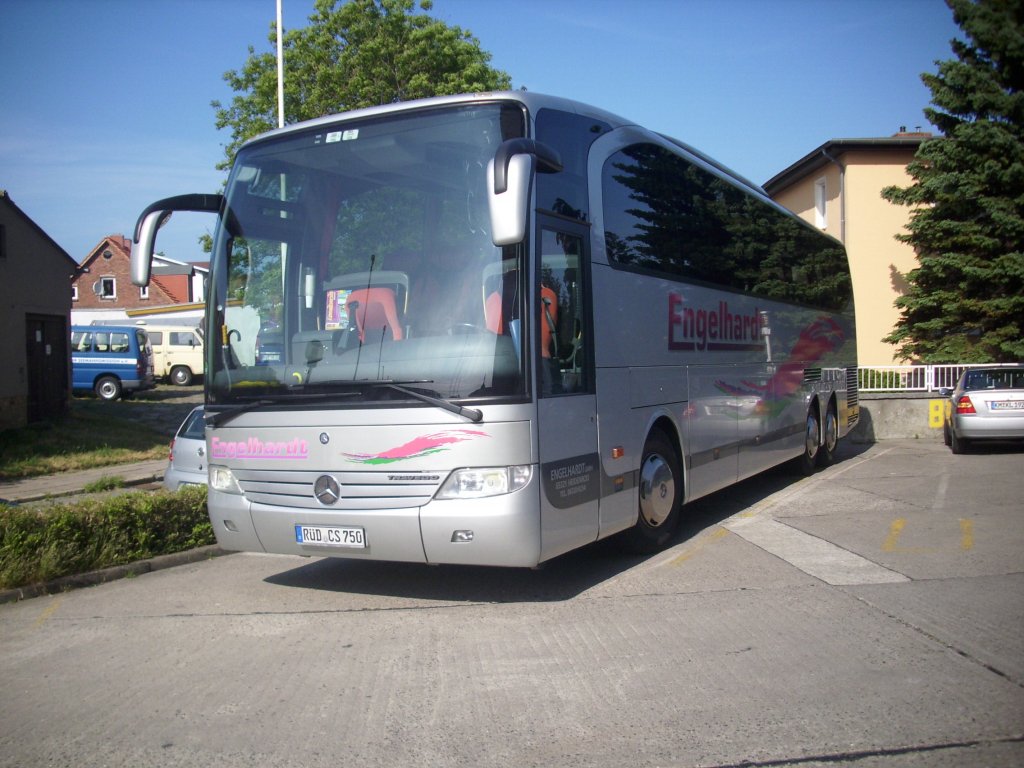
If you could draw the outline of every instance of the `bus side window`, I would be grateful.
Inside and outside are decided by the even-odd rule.
[[[539,306],[541,391],[542,395],[571,394],[588,390],[588,374],[583,347],[584,305],[580,265],[582,254],[582,240],[578,236],[544,230],[542,236],[540,302]]]

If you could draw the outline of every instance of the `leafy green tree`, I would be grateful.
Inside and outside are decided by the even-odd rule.
[[[933,108],[924,110],[927,118],[944,136],[923,142],[907,169],[914,182],[910,187],[886,187],[882,196],[894,203],[914,206],[907,232],[896,238],[915,247],[919,265],[908,274],[909,290],[895,302],[901,313],[894,331],[883,340],[896,345],[902,359],[925,362],[1002,362],[1024,359],[1024,100],[1024,7],[1019,0],[946,0],[967,39],[950,41],[957,60],[937,61],[938,73],[921,75],[931,92]]]
[[[430,96],[507,89],[512,84],[507,73],[489,67],[490,54],[481,49],[477,39],[457,26],[450,26],[426,14],[432,7],[430,0],[420,0],[418,14],[413,0],[317,0],[307,27],[286,31],[283,37],[285,121],[291,123],[353,109]],[[238,93],[227,107],[214,100],[217,129],[230,129],[232,135],[219,168],[228,169],[241,142],[277,126],[277,83],[276,28],[272,23],[269,39],[274,45],[274,52],[258,53],[250,45],[248,59],[240,70],[226,72],[223,79]]]

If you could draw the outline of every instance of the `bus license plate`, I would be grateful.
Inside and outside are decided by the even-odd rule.
[[[362,548],[367,547],[365,533],[363,527],[327,526],[295,525],[296,542],[301,545],[325,547]]]

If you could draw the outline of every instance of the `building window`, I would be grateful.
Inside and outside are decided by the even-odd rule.
[[[113,277],[104,277],[100,279],[99,296],[102,299],[116,299],[116,279]]]
[[[72,301],[78,301],[79,297],[78,292],[78,288],[77,284],[71,286],[71,295]]]
[[[139,288],[139,298],[144,300],[149,298],[149,291],[148,286],[143,286]]]
[[[826,181],[824,177],[816,181],[814,187],[815,223],[818,228],[823,230],[827,228],[826,203]]]

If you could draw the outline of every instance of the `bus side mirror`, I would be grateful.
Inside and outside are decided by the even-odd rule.
[[[160,227],[169,220],[172,212],[159,210],[142,215],[137,223],[135,237],[132,244],[130,265],[131,271],[131,279],[133,284],[144,287],[149,284],[151,263],[155,245],[156,234]]]
[[[156,233],[169,219],[173,212],[178,211],[219,213],[223,202],[223,195],[189,194],[164,199],[156,202],[147,207],[138,218],[135,229],[132,246],[130,267],[132,284],[144,287],[149,284],[151,263],[155,248]]]
[[[507,140],[501,144],[487,168],[488,199],[492,241],[497,246],[512,245],[524,239],[529,218],[528,208],[535,160],[538,172],[557,172],[563,170],[559,155],[551,148],[533,140],[520,138]]]
[[[506,189],[500,193],[494,192],[494,178],[495,160],[489,161],[487,173],[488,196],[492,241],[496,246],[512,245],[521,241],[525,238],[528,215],[527,209],[532,177],[532,158],[527,155],[516,155],[510,159],[506,172]]]

